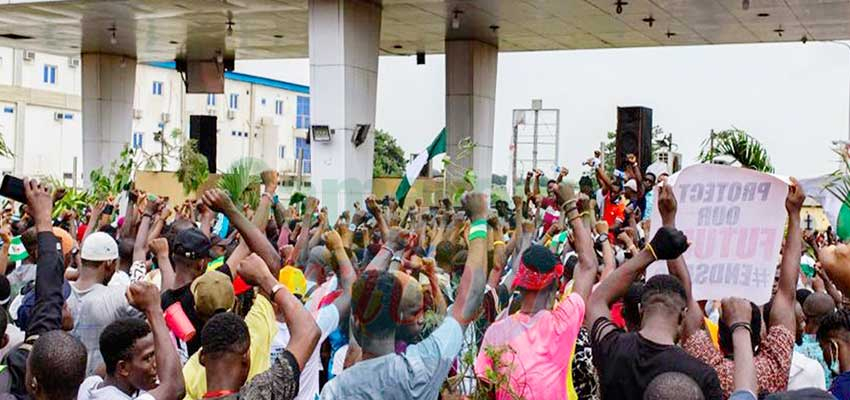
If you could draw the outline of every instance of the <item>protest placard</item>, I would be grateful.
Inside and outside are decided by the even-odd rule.
[[[743,297],[759,305],[769,301],[780,254],[787,214],[784,205],[789,185],[778,177],[747,169],[720,165],[702,164],[689,167],[670,178],[678,204],[676,227],[685,233],[692,245],[684,255],[692,282],[693,295],[696,300],[719,299],[731,296]],[[647,270],[647,277],[667,272],[666,262],[655,262]],[[661,225],[661,217],[657,212],[652,215],[650,238]],[[656,191],[656,211],[658,195]]]

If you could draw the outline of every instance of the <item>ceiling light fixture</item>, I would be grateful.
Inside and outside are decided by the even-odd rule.
[[[115,24],[113,24],[108,30],[110,33],[110,43],[115,46],[118,42],[117,33],[117,28]]]
[[[617,0],[614,4],[616,7],[616,13],[618,14],[622,14],[624,6],[625,6],[629,4],[627,1],[621,0]]]
[[[765,18],[770,16],[770,14],[765,12],[761,13],[758,13],[757,16],[761,18]]]
[[[750,6],[750,0],[742,0],[742,9],[745,10],[749,10]]]
[[[461,20],[461,16],[463,15],[463,11],[455,9],[453,13],[452,22],[451,20],[451,25],[453,29],[458,29],[460,28]]]
[[[233,35],[233,25],[235,24],[231,19],[227,19],[229,20],[226,22],[227,27],[226,32],[226,34],[228,37]]]
[[[642,21],[647,23],[649,27],[653,27],[654,23],[657,20],[651,15],[646,18],[645,17]]]
[[[666,35],[668,39],[672,39],[673,37],[677,35],[677,33],[673,32],[668,29],[666,33]]]
[[[779,37],[783,37],[783,34],[785,31],[782,27],[780,24],[778,28],[773,31],[778,34]]]
[[[801,38],[801,42],[804,44],[806,44],[808,42],[808,38],[807,35],[805,35]]]

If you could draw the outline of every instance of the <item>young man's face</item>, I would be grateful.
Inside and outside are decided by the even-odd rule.
[[[655,178],[652,175],[648,175],[643,178],[643,183],[645,190],[649,190],[654,186],[655,182]]]
[[[556,182],[549,182],[547,185],[547,191],[549,195],[553,195],[557,190],[557,186],[558,186]]]
[[[125,372],[128,380],[132,386],[138,389],[147,391],[156,387],[158,382],[157,380],[154,339],[152,332],[144,337],[136,341],[133,346],[131,359],[125,362]]]

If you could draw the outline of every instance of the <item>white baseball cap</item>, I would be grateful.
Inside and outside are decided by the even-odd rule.
[[[637,183],[634,179],[630,179],[625,183],[624,188],[627,188],[632,190],[633,191],[637,191]]]
[[[84,239],[81,251],[81,257],[83,260],[94,261],[108,261],[118,259],[118,249],[116,241],[109,235],[103,232],[94,232]]]

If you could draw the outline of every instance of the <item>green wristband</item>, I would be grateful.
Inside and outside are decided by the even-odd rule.
[[[474,231],[476,232],[471,232],[468,237],[468,241],[472,241],[476,239],[486,239],[487,235],[487,231]]]

